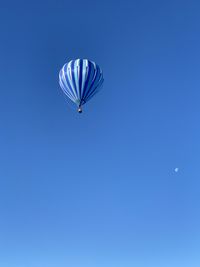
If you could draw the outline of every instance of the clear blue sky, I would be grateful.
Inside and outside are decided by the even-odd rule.
[[[191,0],[175,0],[161,1],[155,0],[103,1],[45,1],[17,2],[1,3],[0,20],[0,152],[0,266],[5,267],[177,267],[200,267],[200,126],[199,122],[200,110],[200,15],[200,2]],[[64,63],[74,58],[86,58],[96,61],[104,71],[105,81],[103,90],[84,108],[84,113],[80,115],[68,108],[58,83],[58,72]],[[179,172],[173,171],[178,166]]]

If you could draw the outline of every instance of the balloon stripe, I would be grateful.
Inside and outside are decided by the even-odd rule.
[[[61,87],[61,88],[66,95],[73,101],[75,101],[75,99],[73,95],[72,95],[70,90],[66,90],[66,88],[69,89],[69,88],[65,86],[62,79],[60,77],[59,79],[59,83]]]
[[[91,83],[89,88],[87,92],[84,97],[84,99],[87,99],[88,93],[89,95],[93,87],[95,87],[95,81],[99,80],[98,79],[98,75],[100,71],[99,68],[96,68],[96,70]]]
[[[93,91],[90,92],[90,93],[85,100],[85,102],[87,102],[97,93],[101,90],[101,86],[102,86],[104,80],[100,80],[98,84],[96,86]]]
[[[79,82],[79,70],[80,66],[79,63],[80,59],[76,59],[78,60],[75,60],[74,65],[74,76],[75,86],[77,94],[78,99],[80,99],[80,95]]]
[[[66,75],[65,74],[65,65],[64,67],[61,71],[61,74],[60,79],[62,82],[64,89],[65,87],[69,90],[67,90],[70,94],[75,100],[75,95],[72,94],[71,91],[72,93],[71,87],[69,83]]]
[[[90,66],[89,64],[90,70],[91,70],[89,75],[87,76],[89,76],[87,81],[85,89],[83,93],[83,99],[85,99],[85,97],[89,91],[91,86],[91,84],[96,74],[96,65],[93,64],[93,62],[90,62]]]
[[[80,59],[79,64],[78,74],[78,78],[79,92],[79,98],[82,98],[82,93],[81,95],[82,89],[82,77],[83,65],[83,61],[84,60]]]
[[[72,81],[71,66],[72,61],[71,61],[67,64],[65,65],[67,65],[66,68],[66,73],[65,77],[68,82],[70,85],[70,90],[73,94],[76,100],[77,96],[76,91],[74,89]]]
[[[88,76],[88,64],[87,60],[83,60],[83,65],[82,74],[82,78],[81,93],[81,99],[83,99],[83,95],[86,81]]]
[[[79,98],[78,93],[78,89],[76,85],[76,81],[75,76],[77,72],[76,73],[77,69],[76,71],[76,64],[75,66],[76,61],[74,61],[76,60],[72,61],[71,74],[72,82],[73,86],[73,90],[74,89],[76,93],[77,103],[78,103]]]
[[[88,89],[90,80],[92,75],[92,71],[94,71],[91,67],[91,62],[87,61],[88,65],[88,73],[87,77],[83,91],[82,95],[82,99],[84,99],[84,96]]]

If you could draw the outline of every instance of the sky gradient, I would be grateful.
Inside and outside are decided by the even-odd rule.
[[[7,4],[3,3],[0,12],[0,94],[0,266],[5,267],[163,267],[200,267],[200,143],[199,139],[200,133],[199,115],[200,83],[199,71],[200,67],[200,2],[192,0],[149,1],[145,0],[131,1],[104,1],[76,1],[12,1]],[[101,92],[84,107],[84,112],[80,115],[68,106],[58,83],[58,73],[63,64],[72,59],[87,58],[97,62],[104,71],[104,86]]]

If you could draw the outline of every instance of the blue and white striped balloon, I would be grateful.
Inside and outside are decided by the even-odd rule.
[[[100,67],[94,62],[90,61],[86,59],[75,59],[77,60],[72,60],[64,65],[60,71],[59,76],[59,82],[60,86],[69,99],[75,103],[78,107],[78,112],[82,112],[81,106],[90,100],[101,88],[104,80],[102,71]]]

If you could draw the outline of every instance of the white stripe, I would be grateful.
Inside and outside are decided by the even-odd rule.
[[[83,97],[82,93],[83,93],[85,85],[86,79],[87,81],[88,73],[88,61],[87,60],[83,60],[83,65],[82,78],[81,93],[81,99]]]
[[[75,81],[77,92],[78,97],[80,100],[80,90],[79,86],[80,72],[80,59],[79,59],[75,61],[76,66],[74,67],[76,67],[75,76]]]
[[[72,95],[70,90],[66,82],[65,75],[63,80],[63,78],[62,71],[61,74],[59,77],[59,82],[62,89],[65,94],[74,102],[75,102],[75,97]]]
[[[70,79],[69,80],[72,90],[74,94],[75,98],[77,98],[77,94],[74,88],[72,80],[72,73],[71,66],[72,62],[71,60],[68,64],[67,69],[67,74]]]
[[[68,87],[66,79],[66,75],[64,69],[65,65],[62,69],[62,81],[63,81],[65,86],[68,90],[68,91],[73,97],[75,100],[75,95],[73,95],[70,88]]]

